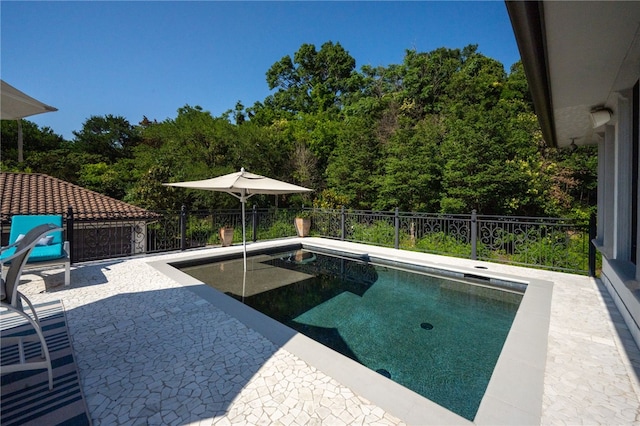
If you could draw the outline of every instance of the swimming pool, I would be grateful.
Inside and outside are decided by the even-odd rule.
[[[396,262],[372,262],[364,257],[345,253],[297,249],[280,252],[267,252],[248,257],[248,273],[244,275],[242,259],[229,258],[203,264],[182,265],[181,270],[255,309],[464,417],[473,421],[522,298],[522,287],[515,283],[491,281],[475,274],[468,280],[458,274],[438,275],[434,268],[418,268]]]
[[[473,422],[458,415],[321,344],[226,295],[176,268],[189,264],[227,260],[242,255],[242,246],[221,247],[194,250],[160,257],[156,260],[150,259],[149,265],[268,339],[276,345],[297,357],[308,365],[335,379],[359,395],[409,424],[434,425],[450,424],[481,425],[508,424],[540,424],[549,331],[553,283],[536,277],[535,271],[490,263],[312,237],[267,241],[247,245],[249,254],[270,250],[274,253],[297,248],[306,248],[353,253],[356,257],[365,256],[374,261],[383,260],[400,266],[407,265],[427,271],[444,271],[458,277],[481,275],[491,281],[518,283],[526,290]]]

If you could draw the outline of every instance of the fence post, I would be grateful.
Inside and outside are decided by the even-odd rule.
[[[180,239],[181,249],[182,251],[186,250],[186,228],[187,216],[186,207],[184,204],[181,206],[180,219],[180,231],[181,235]]]
[[[257,242],[257,205],[255,204],[253,205],[252,220],[252,228],[253,242]]]
[[[75,259],[74,252],[73,247],[74,249],[74,216],[73,209],[70,204],[67,209],[66,225],[67,227],[66,238],[69,243],[69,251],[70,263],[73,264]]]
[[[470,229],[471,239],[471,259],[476,261],[477,257],[477,211],[473,208],[471,215],[470,225],[471,231]]]
[[[399,233],[399,226],[400,222],[399,217],[399,209],[397,206],[395,209],[394,222],[395,234],[395,238],[394,245],[395,249],[399,249],[399,244],[400,240]]]
[[[596,237],[597,230],[596,223],[596,216],[595,212],[591,212],[589,223],[588,238],[589,238],[588,245],[588,257],[589,277],[596,277],[596,250],[593,241]]]
[[[345,213],[345,207],[343,206],[341,206],[341,240],[344,241],[345,239],[346,233],[345,224],[346,226]]]

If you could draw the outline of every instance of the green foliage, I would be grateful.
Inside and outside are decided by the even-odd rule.
[[[440,232],[428,234],[417,240],[412,248],[414,250],[431,253],[442,254],[459,257],[469,258],[471,254],[471,244],[469,243],[462,242],[450,235]],[[483,247],[477,247],[479,253],[483,251]]]
[[[313,200],[313,207],[321,209],[336,209],[348,205],[349,200],[346,196],[339,194],[333,189],[325,189]]]
[[[33,122],[23,119],[21,121],[23,140],[23,156],[24,162],[18,163],[18,120],[0,120],[0,163],[2,171],[23,172],[35,172],[48,174],[75,183],[77,179],[77,166],[64,164],[74,160],[69,158],[71,145],[60,136],[47,127],[40,128]]]
[[[544,157],[545,176],[552,182],[548,193],[549,203],[561,214],[566,214],[569,210],[572,217],[587,219],[590,214],[594,210],[597,199],[597,146],[580,146],[575,151],[570,149],[560,150],[548,148],[543,151]]]
[[[313,44],[303,44],[295,53],[293,57],[287,55],[273,65],[266,74],[269,89],[279,89],[272,97],[275,106],[287,111],[308,113],[326,111],[339,106],[341,96],[351,90],[350,78],[356,62],[340,44],[329,41],[323,44],[318,52]]]
[[[480,259],[519,264],[534,265],[553,270],[586,270],[588,263],[588,244],[586,232],[574,230],[560,231],[552,228],[536,227],[524,232],[509,232],[496,230],[497,235],[492,244],[494,249],[478,241],[476,245],[476,255]],[[471,258],[472,244],[446,232],[435,232],[424,235],[418,239],[413,238],[408,232],[400,231],[399,248],[403,249],[464,258]],[[391,221],[379,220],[369,223],[364,223],[347,220],[347,240],[387,247],[393,247],[395,243],[395,227]],[[314,220],[314,228],[323,236],[337,237],[329,234],[330,225],[327,219],[330,215],[318,214]]]
[[[515,252],[511,257],[511,261],[531,265],[539,265],[551,270],[560,270],[568,268],[582,268],[586,270],[586,266],[588,262],[586,246],[587,242],[586,235],[581,233],[567,232],[554,232],[549,235],[535,239],[527,240],[516,246]]]
[[[53,130],[47,127],[40,128],[34,123],[28,120],[21,120],[23,143],[23,157],[25,162],[24,167],[30,167],[34,166],[30,162],[30,157],[35,154],[51,150],[55,150],[68,145],[61,136],[54,133]],[[8,167],[19,167],[18,160],[18,120],[0,120],[0,139],[2,142],[0,145],[0,157],[3,163]]]
[[[170,210],[180,210],[181,205],[188,200],[180,194],[176,188],[169,187],[161,185],[164,182],[168,182],[171,175],[171,171],[170,167],[161,165],[152,165],[147,172],[141,176],[137,183],[130,188],[123,201],[132,203],[144,208],[155,211]]]
[[[348,239],[359,242],[369,243],[370,244],[391,247],[394,245],[395,237],[395,229],[393,225],[387,221],[379,220],[370,225],[365,223],[352,223],[348,235]]]
[[[82,165],[78,182],[79,185],[91,190],[104,194],[117,199],[122,199],[125,194],[124,183],[123,178],[125,175],[119,172],[118,168],[110,166],[103,162],[98,163],[90,163]]]
[[[296,218],[308,219],[312,218],[313,214],[312,210],[299,210],[295,215]]]
[[[296,234],[295,226],[293,220],[293,216],[286,210],[277,210],[272,221],[265,226],[262,225],[258,227],[257,235],[258,239],[272,239],[292,236]]]
[[[103,157],[99,155],[82,152],[77,152],[65,147],[58,149],[39,152],[31,154],[25,161],[33,171],[46,174],[75,184],[79,184],[80,176],[84,165],[100,163]]]
[[[219,236],[218,232],[219,228],[215,228],[210,217],[201,218],[193,216],[188,216],[186,230],[186,239],[200,243],[205,242],[209,244],[219,244]]]
[[[379,192],[375,206],[379,210],[390,210],[397,207],[402,211],[437,211],[441,191],[442,167],[442,160],[439,153],[439,148],[443,135],[443,128],[437,117],[433,116],[420,121],[415,127],[404,129],[399,129],[383,147],[383,154],[385,158],[382,167],[382,173],[378,176]]]
[[[406,50],[401,72],[402,84],[401,95],[404,99],[403,104],[403,111],[412,118],[419,120],[427,114],[438,112],[442,109],[447,92],[447,85],[460,69],[464,59],[459,49],[452,49],[440,48],[431,52],[423,53],[412,50]]]
[[[126,158],[131,156],[132,150],[139,142],[138,128],[133,127],[124,117],[109,115],[103,116],[92,116],[83,123],[82,130],[73,132],[75,137],[74,144],[75,149],[79,151],[102,156],[105,162],[111,164],[122,158]]]
[[[371,124],[367,119],[353,117],[346,123],[344,130],[338,139],[336,148],[333,152],[326,170],[327,182],[328,187],[334,189],[336,193],[346,197],[350,206],[360,209],[365,209],[372,205],[378,194],[378,186],[376,177],[379,173],[379,144],[371,130]]]
[[[17,163],[17,122],[1,121],[1,169],[45,173],[151,210],[175,210],[184,204],[190,209],[237,208],[237,200],[227,194],[167,187],[162,183],[211,178],[241,169],[310,187],[315,193],[251,198],[260,207],[314,206],[331,209],[340,208],[467,213],[474,209],[481,214],[588,217],[596,202],[596,147],[582,147],[574,152],[545,148],[522,65],[519,61],[506,73],[502,64],[480,53],[477,44],[455,49],[441,47],[426,53],[407,49],[401,63],[374,67],[367,64],[356,71],[356,61],[341,44],[328,41],[318,49],[312,44],[302,44],[297,51],[278,60],[266,71],[266,83],[272,94],[246,108],[240,100],[218,118],[198,106],[183,105],[174,117],[158,122],[145,117],[137,126],[115,115],[90,116],[70,142],[48,130],[23,119],[25,162]]]
[[[483,214],[512,214],[535,215],[544,209],[539,196],[544,193],[545,182],[540,180],[542,159],[531,139],[531,115],[524,117],[520,114],[509,116],[510,104],[506,102],[499,102],[488,111],[476,105],[460,107],[460,111],[464,111],[464,115],[457,118],[453,116],[447,119],[447,132],[441,148],[441,154],[446,160],[443,170],[443,195],[442,210],[451,213],[468,213],[472,208]],[[542,185],[543,189],[537,188]]]

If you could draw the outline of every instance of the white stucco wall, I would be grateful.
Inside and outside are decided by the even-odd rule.
[[[632,90],[629,89],[619,93],[614,120],[603,128],[604,140],[598,151],[598,230],[595,242],[603,257],[602,279],[631,332],[637,344],[640,348],[640,268],[631,261],[631,251],[632,229],[631,222],[632,184],[633,102],[640,102],[639,98],[634,100]],[[635,185],[636,192],[640,185]],[[640,255],[635,258],[640,260]]]

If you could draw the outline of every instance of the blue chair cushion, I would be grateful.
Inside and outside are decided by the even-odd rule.
[[[63,220],[61,215],[16,215],[12,217],[9,243],[13,244],[21,234],[23,235],[36,226],[49,223],[62,227]],[[63,249],[63,231],[59,231],[48,234],[54,238],[46,241],[42,241],[43,245],[37,245],[33,250],[29,258],[28,263],[38,262],[58,259],[66,256]],[[3,251],[0,255],[0,260],[10,256],[15,252],[15,248]]]
[[[58,259],[65,256],[62,243],[54,243],[54,244],[43,246],[36,246],[29,257],[28,262],[29,263]]]
[[[0,253],[0,260],[2,260],[9,257],[14,254],[15,250],[15,247],[12,247],[12,248],[5,250]]]

